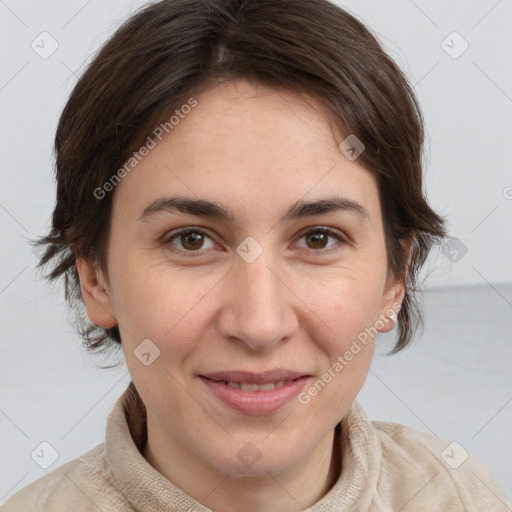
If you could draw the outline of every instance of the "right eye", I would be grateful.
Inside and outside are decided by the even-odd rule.
[[[204,256],[205,249],[202,248],[205,242],[205,238],[211,240],[210,248],[215,246],[215,244],[211,238],[202,229],[196,228],[188,227],[186,228],[182,228],[176,231],[172,232],[170,236],[165,243],[172,252],[179,252],[188,257],[195,257]],[[174,242],[176,239],[182,247],[176,249]]]

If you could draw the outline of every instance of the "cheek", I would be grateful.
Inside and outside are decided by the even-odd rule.
[[[344,414],[359,392],[368,374],[374,350],[375,335],[372,329],[379,314],[380,297],[379,288],[375,282],[363,283],[358,279],[346,279],[330,282],[328,294],[320,289],[311,289],[305,301],[313,314],[309,314],[313,324],[310,330],[310,335],[323,356],[319,361],[316,378],[300,397],[303,404],[307,403],[313,415],[318,417],[327,415],[334,424]]]
[[[314,287],[306,287],[307,283],[303,283],[302,292],[306,298],[304,301],[313,313],[314,328],[311,332],[317,346],[325,356],[321,361],[318,376],[322,382],[318,382],[303,395],[306,401],[311,398],[311,408],[320,414],[326,410],[331,411],[333,421],[346,410],[361,388],[367,376],[372,359],[376,332],[374,328],[380,312],[381,290],[384,274],[374,260],[374,267],[362,264],[359,271],[354,270],[335,276],[331,275],[329,279]]]
[[[353,340],[357,338],[360,333],[373,326],[379,317],[384,273],[381,269],[363,264],[358,270],[355,266],[350,271],[345,271],[341,274],[330,272],[328,277],[313,284],[313,280],[301,280],[298,293],[310,311],[315,314],[310,317],[315,318],[318,328],[323,330],[323,335],[316,338],[325,343],[324,350],[332,356],[345,352]]]
[[[121,331],[124,344],[134,348],[146,338],[155,342],[161,350],[161,355],[165,356],[170,352],[172,357],[179,360],[199,338],[206,317],[204,309],[205,298],[219,279],[218,275],[182,270],[134,258],[132,261],[125,260],[122,267],[117,268],[112,280],[115,291],[113,306]],[[171,340],[173,349],[169,349]]]

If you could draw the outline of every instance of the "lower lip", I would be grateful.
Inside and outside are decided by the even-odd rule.
[[[201,379],[224,404],[239,412],[250,415],[256,415],[269,414],[279,409],[298,395],[305,385],[309,377],[305,376],[296,380],[286,382],[283,386],[270,390],[248,392],[237,389],[220,382],[211,380],[204,377],[200,377]]]

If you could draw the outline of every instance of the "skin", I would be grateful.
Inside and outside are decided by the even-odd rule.
[[[388,279],[384,233],[376,179],[373,174],[341,153],[337,146],[347,137],[334,127],[322,107],[310,99],[239,80],[223,84],[196,96],[198,104],[118,185],[115,190],[106,276],[93,263],[78,257],[77,264],[83,296],[90,321],[104,328],[119,325],[126,362],[135,385],[148,411],[148,442],[142,455],[162,474],[206,507],[225,512],[296,511],[305,509],[323,497],[337,480],[340,460],[332,455],[334,428],[350,408],[368,374],[375,342],[374,338],[306,405],[294,399],[274,413],[247,416],[221,404],[197,375],[226,369],[259,372],[277,368],[299,370],[312,376],[304,389],[308,389],[350,346],[353,340],[404,298],[404,286]],[[137,221],[146,204],[164,195],[183,195],[215,201],[234,213],[236,225],[190,214],[165,212],[145,221]],[[335,194],[357,201],[369,213],[366,221],[349,211],[337,211],[279,223],[280,215],[298,200],[314,200]],[[150,339],[162,352],[146,367],[133,353],[143,339]],[[250,235],[264,250],[252,264],[241,258],[235,250]],[[236,455],[249,442],[255,445],[262,458],[249,469]],[[330,227],[340,234],[316,242],[302,232],[320,226]],[[204,231],[203,244],[185,236],[171,236],[176,229],[191,226]],[[387,332],[394,326],[389,319],[378,331]],[[190,257],[197,250],[204,250],[204,256]]]

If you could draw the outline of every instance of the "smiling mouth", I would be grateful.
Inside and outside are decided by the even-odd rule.
[[[248,382],[237,382],[233,381],[221,380],[207,379],[216,382],[221,383],[232,388],[247,392],[265,391],[269,391],[280,388],[287,384],[291,383],[303,377],[301,376],[296,379],[286,380],[282,380],[270,382],[259,384]]]
[[[273,370],[268,372],[256,373],[241,371],[234,371],[220,372],[198,376],[211,392],[220,402],[239,413],[250,415],[256,415],[271,414],[292,401],[305,386],[311,375],[289,370]]]

